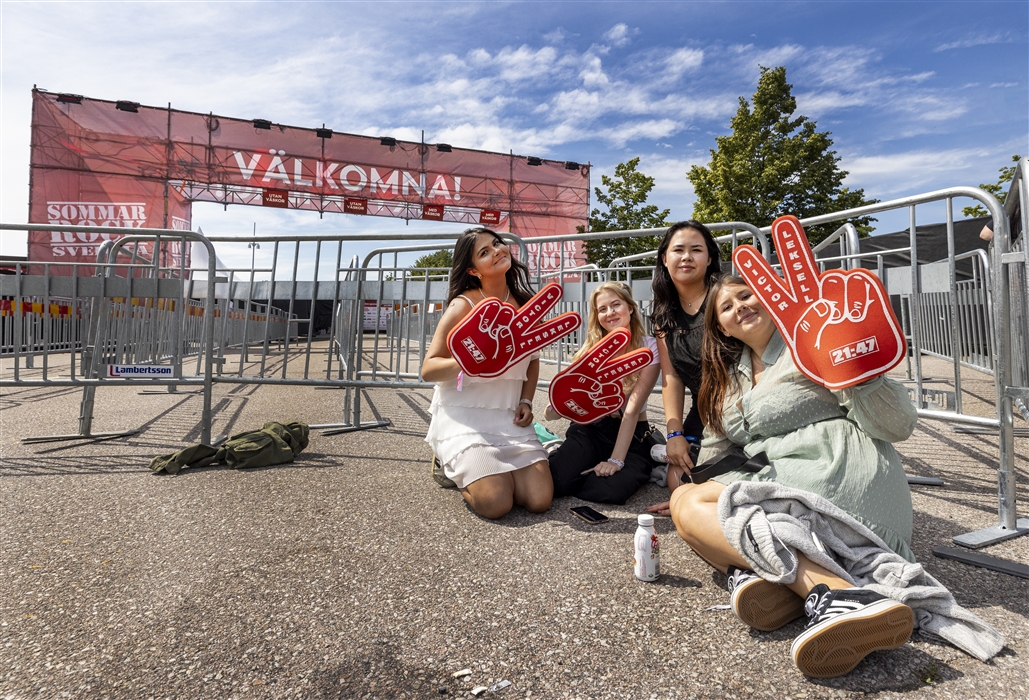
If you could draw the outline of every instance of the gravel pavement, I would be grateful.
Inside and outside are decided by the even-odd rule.
[[[992,663],[984,664],[953,648],[918,637],[897,651],[874,653],[844,678],[812,681],[795,670],[788,653],[801,621],[769,634],[746,629],[729,610],[710,609],[728,602],[724,579],[690,552],[667,519],[658,519],[663,575],[657,583],[638,582],[631,573],[635,516],[667,493],[648,485],[623,507],[598,506],[611,520],[590,526],[568,513],[578,499],[558,499],[547,513],[537,516],[518,509],[497,522],[483,520],[431,479],[425,435],[431,391],[374,389],[365,393],[364,418],[388,417],[392,427],[330,437],[313,432],[309,448],[291,465],[243,471],[214,467],[155,477],[147,468],[150,459],[198,441],[201,397],[192,393],[141,395],[130,386],[99,389],[94,431],[142,427],[131,437],[101,442],[22,445],[20,436],[75,432],[81,392],[67,388],[4,387],[0,401],[0,698],[465,698],[473,688],[511,682],[481,698],[900,698],[1029,698],[1029,581],[935,558],[930,551],[956,534],[996,524],[996,436],[959,433],[946,423],[922,422],[913,438],[899,446],[908,474],[943,477],[945,487],[912,486],[915,509],[914,549],[920,561],[966,605],[1007,637],[1007,647]],[[216,434],[253,429],[270,420],[339,421],[344,392],[309,387],[215,386]],[[989,413],[993,379],[969,372],[964,379],[966,409]],[[1028,441],[1018,439],[1020,515],[1029,512]],[[1029,563],[1029,536],[988,548],[988,554]],[[653,397],[651,420],[661,418],[659,397]]]

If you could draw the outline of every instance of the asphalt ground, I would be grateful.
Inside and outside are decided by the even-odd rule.
[[[766,634],[744,627],[729,610],[710,609],[728,602],[724,579],[690,552],[667,519],[658,519],[663,574],[657,583],[637,582],[632,573],[632,539],[636,515],[668,493],[649,484],[623,507],[597,506],[611,520],[591,526],[568,513],[578,499],[558,499],[546,514],[534,515],[517,508],[498,522],[483,520],[466,508],[457,492],[441,489],[430,477],[426,434],[430,390],[371,389],[363,393],[363,419],[389,418],[392,427],[327,437],[313,431],[310,445],[294,464],[244,471],[212,467],[162,477],[149,472],[149,459],[197,442],[202,398],[194,394],[140,394],[132,387],[103,387],[97,392],[94,431],[140,428],[132,437],[89,443],[21,444],[21,436],[76,432],[81,390],[4,386],[0,405],[0,698],[418,698],[467,696],[473,688],[511,682],[478,697],[535,698],[1019,698],[1029,698],[1029,581],[937,558],[930,551],[954,535],[997,524],[996,436],[956,432],[950,424],[922,421],[913,437],[898,446],[908,474],[941,477],[944,487],[912,486],[915,511],[913,548],[919,560],[968,607],[1007,637],[1007,648],[986,665],[949,646],[917,637],[897,651],[873,653],[845,678],[809,681],[793,667],[788,649],[802,622]],[[215,435],[253,429],[269,420],[329,423],[341,420],[342,390],[216,384]],[[966,410],[990,414],[993,379],[967,370],[962,374]],[[1029,514],[1028,441],[1017,440],[1019,514]],[[1029,562],[1029,536],[983,550],[1023,564]],[[651,420],[661,421],[659,396],[651,401]],[[925,386],[947,389],[942,379]]]

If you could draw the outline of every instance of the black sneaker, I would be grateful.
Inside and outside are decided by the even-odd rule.
[[[728,588],[731,595],[731,607],[741,621],[753,628],[763,631],[773,631],[804,615],[804,601],[787,587],[764,580],[752,571],[730,566],[728,570]]]
[[[442,463],[441,463],[433,452],[430,469],[432,477],[442,488],[451,489],[456,489],[457,487],[456,483],[445,475]]]
[[[900,648],[908,640],[913,630],[914,618],[913,611],[908,606],[866,589],[854,588],[831,591],[825,584],[818,584],[808,596],[804,606],[810,620],[806,630],[792,643],[791,652],[795,665],[806,676],[820,678],[836,677],[848,673],[872,651]]]

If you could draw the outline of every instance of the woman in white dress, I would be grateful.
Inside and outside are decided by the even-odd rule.
[[[492,297],[520,308],[532,295],[526,265],[512,258],[509,247],[497,233],[483,227],[466,230],[456,243],[447,306],[433,336],[421,372],[423,379],[436,382],[430,412],[432,417],[426,440],[443,466],[445,475],[455,483],[467,503],[478,514],[492,520],[506,515],[516,503],[533,512],[546,512],[553,498],[553,486],[547,456],[534,430],[532,405],[539,373],[538,356],[526,357],[495,378],[482,378],[465,375],[447,347],[447,336],[479,302]]]

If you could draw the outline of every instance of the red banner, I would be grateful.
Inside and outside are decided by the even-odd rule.
[[[127,228],[161,228],[190,229],[190,206],[179,193],[160,182],[116,176],[105,176],[67,170],[34,169],[33,176],[30,222],[79,226],[104,226]],[[28,239],[28,259],[33,262],[76,263],[95,263],[100,246],[106,241],[120,239],[123,235],[74,232],[56,230],[45,232],[30,232]],[[181,241],[162,243],[161,266],[178,268],[182,262]],[[77,268],[79,276],[92,276],[95,268],[52,265],[49,274],[56,276],[70,276]],[[145,241],[136,248],[137,263],[153,262],[153,244]],[[118,262],[131,262],[133,247],[130,243]],[[42,274],[44,269],[33,265],[29,274]],[[184,265],[189,265],[188,251]]]
[[[267,207],[288,208],[288,191],[275,189],[264,189],[262,193],[262,205]]]
[[[411,219],[424,217],[424,206],[442,206],[442,220],[474,225],[481,222],[523,237],[573,233],[588,217],[589,166],[545,160],[534,166],[521,156],[352,135],[138,105],[137,111],[119,111],[115,102],[83,98],[79,101],[63,101],[55,94],[33,90],[31,219],[35,223],[49,222],[44,213],[49,202],[144,206],[106,219],[136,223],[146,216],[146,226],[171,226],[175,215],[189,222],[190,201],[279,206],[268,202],[268,192],[284,192],[285,207],[326,212],[358,212],[348,203],[364,199],[363,214]],[[169,193],[165,207],[165,185],[181,197],[175,205]],[[124,199],[137,185],[148,193]],[[55,190],[69,191],[57,198]],[[30,258],[38,247],[30,245]]]

